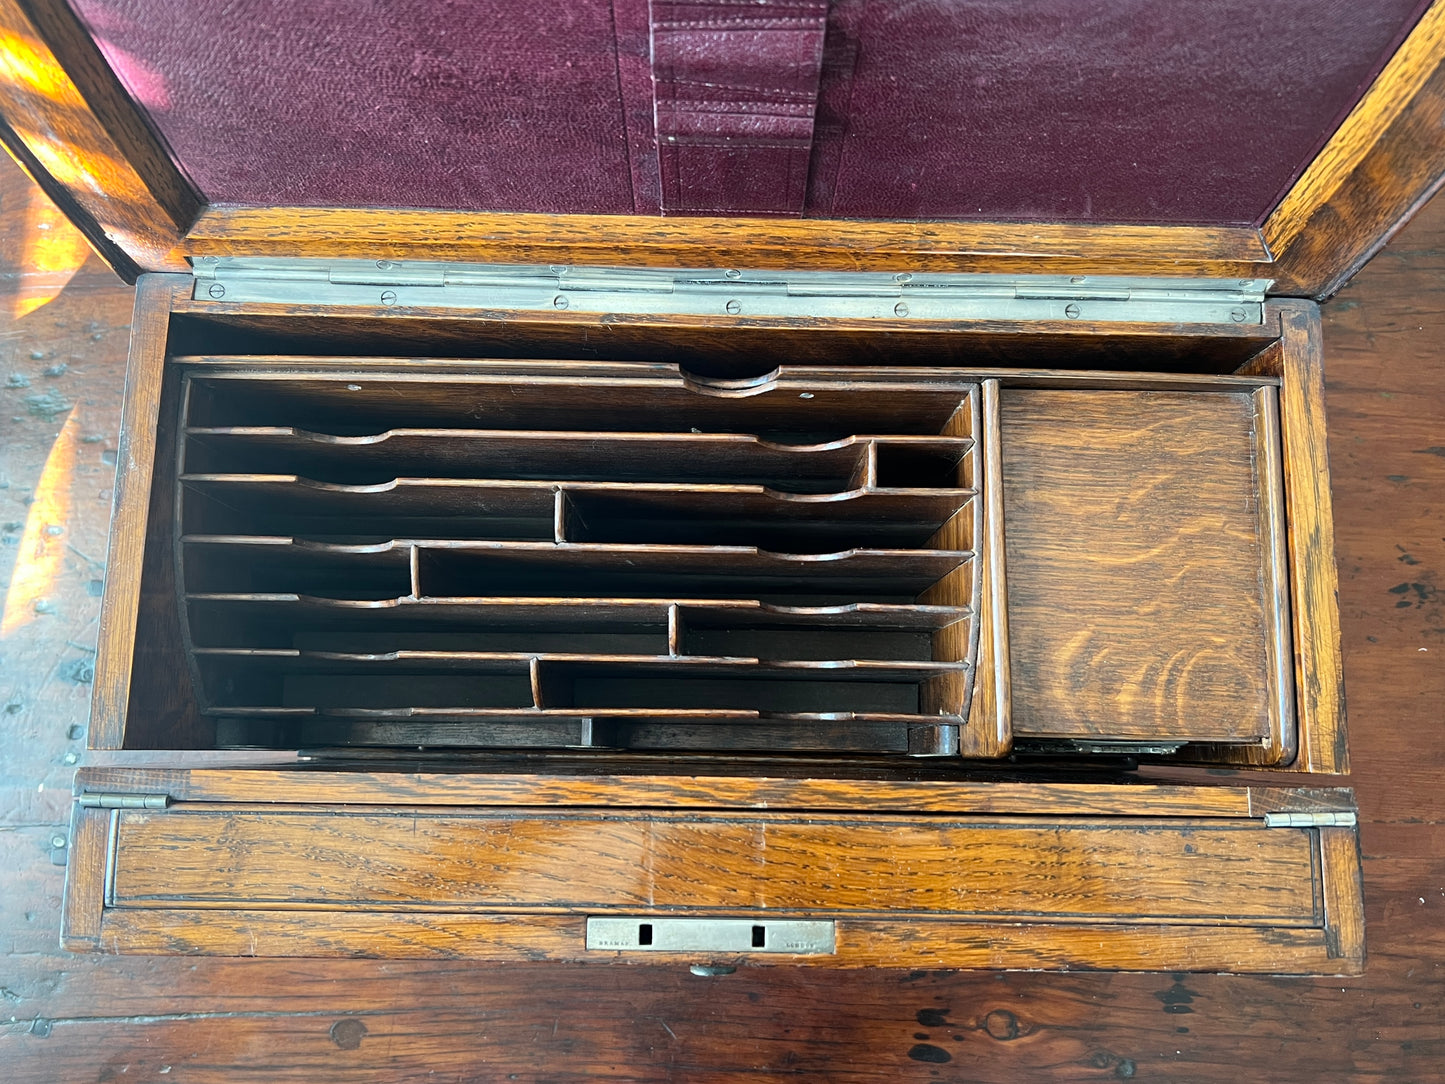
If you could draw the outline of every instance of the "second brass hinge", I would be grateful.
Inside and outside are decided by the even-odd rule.
[[[1265,827],[1269,828],[1280,827],[1301,828],[1318,827],[1353,827],[1357,825],[1357,814],[1352,811],[1332,811],[1330,812],[1280,812],[1266,813],[1264,817]]]
[[[82,793],[77,799],[80,806],[84,808],[115,809],[164,809],[170,804],[170,796],[163,794]]]

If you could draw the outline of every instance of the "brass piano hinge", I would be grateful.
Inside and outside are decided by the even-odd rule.
[[[405,309],[418,307],[486,311],[550,312],[558,315],[675,315],[756,318],[834,318],[896,322],[975,320],[1261,325],[1264,299],[1273,280],[966,273],[789,271],[742,269],[661,269],[548,265],[504,265],[411,261],[201,256],[194,261],[193,300],[226,304],[272,303]]]
[[[1270,828],[1278,827],[1299,828],[1324,827],[1353,827],[1357,825],[1357,814],[1352,811],[1331,811],[1329,812],[1280,812],[1266,813],[1264,817],[1265,827]]]
[[[171,800],[170,796],[164,794],[82,793],[77,799],[80,806],[84,808],[115,809],[166,809]]]

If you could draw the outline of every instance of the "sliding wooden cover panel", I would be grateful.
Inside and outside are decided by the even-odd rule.
[[[1001,414],[1013,720],[1015,737],[1107,742],[1191,741],[1268,747],[1277,762],[1293,756],[1294,714],[1276,388],[1206,393],[1008,389],[1001,399]]]

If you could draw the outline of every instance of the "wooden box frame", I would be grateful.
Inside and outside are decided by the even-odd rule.
[[[1055,223],[859,222],[479,214],[342,208],[257,208],[210,205],[177,168],[68,8],[57,0],[0,0],[0,21],[27,76],[0,85],[0,140],[126,281],[139,281],[90,740],[96,750],[123,750],[163,371],[172,314],[186,310],[190,262],[205,255],[687,267],[1195,277],[1274,280],[1263,329],[1217,330],[1215,340],[1254,335],[1246,372],[1277,380],[1288,587],[1297,725],[1293,772],[1347,771],[1318,312],[1312,300],[1328,299],[1440,187],[1445,169],[1445,0],[1434,3],[1316,158],[1259,227],[1066,226]],[[847,819],[835,842],[876,817],[981,819],[1012,824],[1043,817],[1062,827],[1095,817],[1104,834],[1150,816],[1185,831],[1213,827],[1300,834],[1310,866],[1294,870],[1315,905],[1277,924],[1217,914],[1022,915],[936,914],[866,896],[838,902],[840,954],[763,960],[855,966],[1054,967],[1358,972],[1364,957],[1358,847],[1349,792],[1206,784],[1183,769],[1179,784],[986,781],[791,775],[680,765],[656,776],[567,771],[465,774],[205,768],[206,754],[168,754],[159,769],[88,767],[78,776],[76,805],[66,906],[66,944],[83,951],[595,959],[578,948],[579,910],[474,900],[461,910],[399,906],[367,909],[363,882],[342,883],[330,905],[194,897],[160,907],[117,892],[117,874],[131,876],[121,839],[174,815],[178,832],[190,813],[217,818],[302,812],[332,817],[344,803],[405,819],[459,807],[548,828],[539,805],[593,810],[623,801],[652,812],[662,826],[679,810],[709,816],[766,810],[798,825],[819,810]],[[1076,321],[1055,326],[907,327],[920,345],[944,332],[994,344],[1044,335],[1062,348],[1109,353],[1150,340],[1177,354],[1201,347],[1196,330]],[[634,321],[633,338],[765,334],[820,350],[867,329],[722,318],[701,322]],[[972,712],[1006,719],[1008,688],[1000,641],[983,637],[997,681],[979,683]],[[916,855],[860,843],[851,857],[897,871]],[[551,313],[510,318],[519,337],[570,323]],[[984,623],[997,630],[1001,603],[998,577],[983,592]],[[175,811],[103,808],[150,796]],[[772,876],[796,877],[784,863],[751,882],[766,897]],[[419,326],[455,315],[414,311],[394,316]],[[989,730],[977,729],[974,753],[989,753]],[[209,855],[203,831],[179,841]],[[1226,877],[1211,888],[1221,900],[1231,890]],[[1001,727],[991,733],[995,753],[1007,741]]]
[[[617,761],[533,760],[520,773],[497,762],[447,774],[320,763],[207,769],[218,754],[169,754],[157,769],[92,768],[78,774],[65,943],[76,950],[274,955],[453,956],[487,960],[598,958],[584,943],[587,916],[616,914],[644,920],[724,914],[765,922],[826,915],[837,929],[837,951],[819,956],[649,953],[648,961],[727,969],[745,961],[829,966],[1084,967],[1350,973],[1363,966],[1362,910],[1352,799],[1347,791],[1204,784],[1184,771],[1179,783],[1067,782],[1067,773],[1000,771],[953,778],[928,771],[675,758],[653,775]],[[1030,342],[1187,355],[1211,340],[1247,372],[1277,380],[1283,499],[1275,524],[1288,541],[1290,593],[1332,601],[1335,587],[1327,468],[1323,453],[1318,310],[1311,301],[1266,302],[1260,327],[1044,326],[981,321],[949,325],[947,333],[1004,355]],[[172,321],[201,311],[237,319],[326,320],[312,309],[192,301],[190,277],[146,275],[139,283],[118,485],[91,734],[93,748],[124,750],[133,651]],[[1177,850],[1131,861],[1087,903],[1068,903],[1084,866],[1068,857],[1044,874],[1049,903],[1006,915],[942,908],[882,888],[952,847],[999,857],[1002,891],[1028,891],[1018,834],[1047,827],[1088,839],[1089,863],[1118,861],[1140,837]],[[1346,770],[1337,614],[1332,602],[1290,608],[1298,718],[1294,772]],[[997,755],[1008,740],[1007,639],[996,639],[1003,576],[986,580],[980,680],[974,696],[971,756]],[[411,900],[376,899],[374,871],[344,862],[346,818],[358,815],[379,841],[404,824],[431,824],[401,867],[423,878]],[[1234,905],[1247,888],[1230,865],[1256,841],[1285,865],[1269,868],[1311,904],[1249,917]],[[337,318],[395,322],[402,333],[429,322],[442,337],[485,327],[490,335],[526,336],[526,314],[395,311],[379,306]],[[1108,910],[1170,863],[1184,862],[1209,905]],[[642,893],[633,873],[658,862],[701,886],[742,883],[755,903]],[[729,331],[789,333],[785,322],[720,318],[646,321],[646,336],[726,339]],[[835,898],[813,880],[814,863],[781,858],[801,847],[821,861],[880,872]],[[451,886],[505,880],[554,886],[547,898],[465,896],[436,889],[435,866]],[[321,867],[304,871],[266,864],[267,840],[284,849],[303,848]],[[245,827],[256,840],[257,867],[216,851]],[[579,875],[575,855],[596,844],[611,880]],[[549,858],[521,861],[503,841],[525,836]],[[1191,833],[1264,832],[1210,837],[1222,848],[1203,860]],[[1141,379],[1127,374],[1075,374],[1102,387]],[[813,332],[844,337],[877,333],[845,322]],[[786,889],[802,880],[818,898],[804,910]],[[168,889],[151,877],[161,853],[176,877]],[[919,885],[925,894],[953,884],[939,868]],[[776,840],[802,832],[792,848],[757,849],[770,832]],[[477,831],[462,860],[445,840]],[[1189,387],[1207,376],[1152,377],[1165,386]],[[712,826],[688,843],[675,834],[681,824]],[[1051,380],[1048,370],[1013,370],[1024,383]],[[925,343],[942,329],[913,325],[906,333]],[[566,327],[594,326],[600,318],[574,313]],[[947,891],[970,895],[966,879]],[[317,876],[333,877],[317,897]]]
[[[896,322],[819,320],[806,333],[814,341],[865,342],[881,334],[898,348],[934,349],[941,338],[967,353],[1009,357],[1043,342],[1049,350],[1149,351],[1151,355],[1242,358],[1241,372],[1278,381],[1278,419],[1268,418],[1260,470],[1283,472],[1281,505],[1262,507],[1265,533],[1276,533],[1288,551],[1287,570],[1276,571],[1274,613],[1293,624],[1276,632],[1276,668],[1293,673],[1293,711],[1285,677],[1269,743],[1257,750],[1199,749],[1195,755],[1207,762],[1279,767],[1294,772],[1342,773],[1348,770],[1328,472],[1323,440],[1323,381],[1317,307],[1306,301],[1278,300],[1266,303],[1261,324],[1175,327],[1121,323]],[[161,416],[162,387],[174,320],[202,315],[240,325],[332,322],[418,335],[424,326],[444,341],[487,335],[509,342],[539,333],[585,332],[611,322],[609,316],[504,314],[390,308],[381,304],[324,315],[306,306],[192,300],[194,281],[182,276],[146,275],[138,288],[120,458],[127,468],[118,475],[115,522],[102,607],[102,633],[89,741],[94,749],[158,748],[157,741],[126,734],[147,532],[157,468],[157,434],[172,422]],[[990,535],[983,572],[977,688],[961,752],[967,757],[997,757],[1010,749],[1010,675],[1002,542],[1004,509],[997,503],[984,508],[984,531]],[[798,335],[784,318],[650,317],[635,329],[639,341],[707,343],[724,352],[735,333],[750,347],[762,336],[776,334],[795,351]],[[1104,389],[1143,380],[1146,386],[1187,389],[1210,378],[1183,374],[1151,377],[1028,369],[979,369],[1023,385],[1071,380]],[[999,470],[996,406],[982,436],[985,474]],[[1001,501],[1002,484],[992,475],[981,488],[986,500]],[[1279,482],[1264,481],[1260,493],[1276,492]],[[1239,360],[1211,361],[1232,368]],[[1269,465],[1277,447],[1280,466]]]

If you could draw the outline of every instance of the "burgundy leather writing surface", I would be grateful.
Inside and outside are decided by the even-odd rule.
[[[208,6],[185,0],[71,0],[120,76],[205,196],[213,203],[421,207],[515,212],[797,214],[826,217],[1019,219],[1082,222],[1245,224],[1260,220],[1333,130],[1424,7],[1424,0],[837,0],[583,0],[544,4],[494,0],[242,0]]]
[[[631,210],[632,197],[612,12],[606,2],[511,3],[506,0],[240,0],[213,4],[182,0],[98,0],[76,5],[122,80],[152,117],[177,158],[209,201],[266,205],[402,206],[593,212]]]
[[[858,42],[846,106],[847,128],[830,202],[808,211],[842,217],[1002,219],[1246,225],[1263,217],[1368,84],[1404,25],[1418,17],[1418,0],[980,0],[909,3],[837,0],[833,20],[839,34]]]

